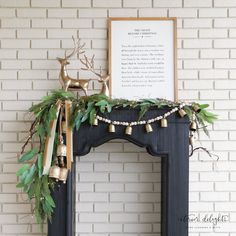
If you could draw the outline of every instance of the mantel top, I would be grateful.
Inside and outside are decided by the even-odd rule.
[[[129,141],[141,147],[145,147],[147,150],[147,152],[154,156],[159,155],[164,155],[168,154],[168,145],[178,140],[184,142],[188,141],[189,131],[189,122],[188,118],[182,118],[176,113],[172,113],[168,118],[168,127],[164,128],[160,127],[160,123],[156,122],[152,124],[153,132],[147,133],[144,125],[134,126],[133,128],[132,135],[125,134],[125,128],[127,127],[116,125],[115,133],[110,133],[108,130],[108,124],[99,121],[99,126],[92,126],[87,123],[83,123],[80,128],[79,132],[75,131],[74,136],[74,154],[80,156],[87,155],[92,147],[96,147],[100,145],[113,139],[124,139]],[[114,109],[112,112],[100,115],[113,121],[126,121],[128,122],[137,121],[139,116],[139,109],[122,108]],[[142,120],[147,120],[157,116],[163,115],[169,109],[150,109],[142,118]]]

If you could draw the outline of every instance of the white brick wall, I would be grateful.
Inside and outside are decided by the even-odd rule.
[[[218,224],[218,228],[212,229],[212,225],[194,222],[190,226],[191,236],[236,236],[236,167],[236,147],[236,46],[235,40],[236,32],[236,0],[47,0],[0,0],[0,60],[0,217],[0,235],[22,236],[31,235],[41,235],[30,214],[32,206],[25,201],[25,196],[15,186],[16,181],[15,172],[19,166],[17,162],[17,156],[30,123],[26,111],[33,102],[37,101],[51,89],[60,87],[57,79],[59,66],[54,57],[63,55],[63,49],[72,47],[71,36],[80,35],[87,46],[88,54],[96,53],[97,63],[107,67],[107,25],[106,20],[107,16],[120,17],[155,17],[178,16],[178,70],[180,99],[197,100],[211,104],[211,109],[219,114],[220,120],[210,128],[211,140],[200,134],[202,144],[220,156],[219,162],[203,153],[195,154],[190,163],[190,211],[196,216],[225,214],[230,216],[230,222]],[[77,163],[77,197],[76,212],[77,220],[76,233],[81,236],[121,236],[136,236],[159,235],[160,229],[160,160],[151,158],[141,149],[126,142],[114,141],[97,148]],[[73,60],[70,73],[76,76],[77,64]],[[91,89],[98,89],[96,82]]]

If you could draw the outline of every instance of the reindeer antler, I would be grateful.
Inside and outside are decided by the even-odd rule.
[[[73,51],[68,55],[66,55],[67,51],[66,49],[65,53],[65,57],[66,61],[68,59],[77,53],[79,54],[83,54],[85,51],[83,49],[85,45],[85,44],[84,42],[81,46],[80,43],[80,39],[76,40],[78,41],[76,42],[73,36],[72,37],[72,38],[74,45]]]
[[[102,83],[102,87],[100,93],[106,95],[108,98],[110,93],[109,91],[109,88],[107,83],[110,77],[110,75],[102,75],[102,69],[100,66],[100,71],[99,73],[95,71],[94,64],[94,60],[95,56],[93,55],[90,61],[84,53],[84,59],[80,59],[80,61],[85,67],[86,68],[81,68],[82,70],[86,70],[91,72],[97,76],[99,77],[98,82]]]
[[[82,59],[80,59],[81,63],[87,68],[81,68],[82,70],[86,70],[91,72],[97,76],[102,79],[102,70],[100,66],[100,73],[97,73],[94,68],[94,60],[95,56],[94,54],[90,60],[89,60],[87,56],[85,54],[84,56],[84,60]]]

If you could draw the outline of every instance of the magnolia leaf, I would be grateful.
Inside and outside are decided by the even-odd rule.
[[[43,124],[39,124],[36,128],[36,129],[38,136],[43,137],[45,136],[45,128]]]
[[[89,122],[91,124],[93,124],[95,118],[96,112],[96,110],[97,109],[93,108],[90,113]]]
[[[48,183],[48,176],[46,175],[44,175],[42,179],[42,195],[45,196],[50,195],[50,191]]]
[[[142,101],[149,103],[147,104],[153,103],[151,104],[156,104],[156,99],[143,99]]]
[[[16,172],[16,176],[21,176],[24,172],[28,170],[30,166],[29,164],[25,164]]]
[[[30,170],[29,168],[28,170],[27,170],[24,172],[23,173],[19,178],[21,183],[22,182],[24,184],[25,179],[28,174]]]
[[[17,184],[16,187],[17,188],[22,188],[26,185],[25,184],[21,182]]]
[[[106,109],[106,107],[104,106],[100,106],[99,108],[101,113],[104,113]]]
[[[214,118],[217,119],[217,115],[214,114],[206,110],[205,109],[203,113],[206,114],[204,115],[210,117],[214,119]]]
[[[36,154],[37,152],[37,150],[33,149],[29,151],[22,155],[20,159],[19,160],[20,163],[24,163],[23,162],[31,160]]]
[[[111,104],[107,104],[106,108],[109,113],[112,111],[112,105]]]
[[[109,101],[103,100],[100,101],[96,103],[95,102],[95,106],[107,106],[108,102]]]
[[[38,172],[38,176],[41,177],[42,176],[43,168],[43,160],[41,152],[40,154],[38,154],[37,164]]]
[[[56,207],[55,203],[53,199],[50,195],[46,195],[48,196],[45,196],[46,201],[50,204],[49,205],[53,207],[54,209]]]
[[[140,109],[138,120],[140,120],[142,118],[149,108],[149,105],[148,107],[146,106],[141,106]]]
[[[88,119],[89,115],[89,113],[87,112],[85,113],[84,114],[82,117],[81,121],[82,123],[86,121]]]
[[[49,109],[48,116],[50,121],[55,119],[58,117],[56,116],[57,110],[55,106],[53,106]]]
[[[36,171],[36,167],[34,163],[32,166],[33,167],[31,167],[29,172],[24,181],[25,184],[28,184],[33,181],[33,176]]]
[[[196,104],[201,108],[199,109],[204,109],[209,107],[209,104]]]
[[[82,123],[86,121],[89,117],[90,113],[93,108],[93,102],[89,102],[87,106],[87,108],[81,120]]]
[[[76,128],[76,130],[79,130],[81,123],[81,119],[83,116],[83,114],[82,113],[78,113],[78,114],[75,120],[75,124],[74,124]]]

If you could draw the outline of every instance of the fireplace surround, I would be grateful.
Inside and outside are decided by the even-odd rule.
[[[73,150],[74,156],[83,156],[89,153],[91,148],[98,146],[113,139],[125,139],[141,147],[145,147],[148,153],[154,156],[161,157],[161,177],[162,181],[161,186],[161,236],[188,236],[188,222],[184,220],[188,213],[188,195],[189,173],[189,162],[188,158],[189,152],[189,122],[188,118],[181,118],[174,112],[168,119],[168,128],[161,128],[158,124],[153,127],[153,132],[147,134],[142,126],[134,127],[132,135],[126,135],[124,131],[124,127],[117,127],[115,133],[109,133],[107,124],[101,123],[96,127],[90,125],[86,123],[82,125],[79,131],[75,131],[73,139],[74,146]],[[54,212],[51,223],[48,224],[48,236],[75,236],[75,166],[74,164],[71,172],[70,172],[67,183],[55,188],[53,193],[53,197],[57,206]],[[139,111],[135,109],[120,108],[112,111],[111,113],[106,114],[106,117],[112,120],[129,121],[137,120]],[[151,109],[145,115],[144,119],[149,119],[153,117],[161,115],[169,110],[163,109]],[[77,161],[75,157],[73,161]]]

